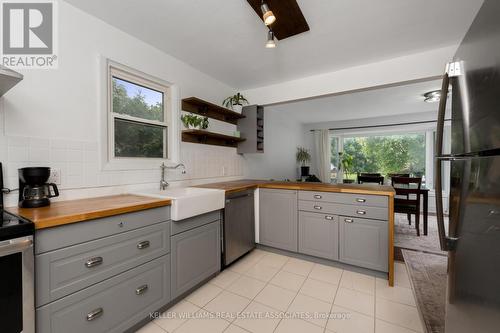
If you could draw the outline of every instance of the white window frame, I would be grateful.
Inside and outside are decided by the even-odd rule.
[[[178,117],[179,113],[179,97],[178,89],[176,85],[122,64],[118,63],[107,58],[101,57],[101,71],[100,82],[104,83],[100,89],[102,93],[101,132],[101,165],[103,170],[141,170],[158,169],[162,162],[168,165],[172,165],[179,162],[180,148],[180,137]],[[115,119],[119,119],[132,121],[136,123],[165,127],[166,129],[164,156],[160,158],[134,157],[116,157],[114,150],[114,127]],[[134,117],[123,114],[113,113],[112,104],[112,77],[114,76],[163,93],[164,117],[164,122]]]
[[[425,161],[426,169],[425,176],[427,185],[433,196],[434,188],[434,146],[433,137],[436,130],[436,123],[431,124],[409,125],[402,125],[389,128],[360,129],[343,131],[330,131],[330,137],[338,137],[338,151],[343,153],[344,139],[347,137],[383,136],[386,136],[402,134],[416,134],[425,135],[426,145],[426,156]],[[445,152],[450,150],[451,143],[450,138],[451,123],[447,121],[444,126],[444,148]],[[447,196],[449,191],[449,163],[445,163],[443,167],[445,171],[443,182],[443,195]],[[341,175],[339,176],[338,182],[342,182]]]

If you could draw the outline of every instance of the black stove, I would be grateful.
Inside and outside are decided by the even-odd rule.
[[[34,233],[34,224],[30,221],[16,216],[4,211],[1,211],[0,220],[0,241],[4,240],[9,239],[31,235]]]
[[[4,210],[3,201],[3,194],[4,192],[8,193],[9,190],[4,188],[3,179],[3,173],[2,164],[0,161],[0,241],[26,236],[33,235],[34,233],[34,224],[30,221],[14,215],[9,213]]]

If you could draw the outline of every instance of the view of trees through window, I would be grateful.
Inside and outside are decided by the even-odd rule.
[[[387,175],[393,173],[408,173],[413,176],[420,177],[425,175],[425,134],[420,134],[389,135],[379,136],[369,136],[345,137],[343,141],[343,152],[340,158],[337,152],[336,141],[332,141],[332,177],[334,172],[341,162],[344,170],[344,179],[356,179],[358,173],[380,173],[387,178]]]
[[[160,158],[164,157],[165,143],[165,134],[166,128],[162,126],[157,126],[139,121],[134,121],[119,119],[115,118],[115,145],[114,149],[116,157],[139,157]],[[112,76],[112,85],[113,113],[125,115],[144,120],[164,122],[164,118],[163,93],[146,87],[144,87]]]

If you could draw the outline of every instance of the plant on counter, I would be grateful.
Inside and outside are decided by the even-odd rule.
[[[307,166],[311,159],[311,154],[310,156],[309,150],[303,147],[297,147],[296,158],[297,162],[301,165],[301,177],[305,177],[309,176],[309,166]]]
[[[209,124],[209,122],[208,117],[205,117],[197,116],[193,114],[189,113],[190,114],[185,114],[181,116],[181,120],[185,127],[191,129],[207,129]]]
[[[249,104],[248,100],[240,93],[238,91],[238,93],[232,96],[227,97],[222,103],[226,108],[230,108],[235,111],[241,113],[242,106],[245,104]]]
[[[338,170],[343,170],[343,174],[347,176],[349,175],[353,166],[353,162],[354,162],[353,158],[351,155],[343,154],[343,152],[339,152],[339,158],[340,162],[338,166]],[[355,181],[344,176],[343,182],[346,183],[351,183]]]

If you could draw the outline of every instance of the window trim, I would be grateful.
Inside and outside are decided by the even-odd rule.
[[[430,195],[434,195],[434,165],[433,161],[434,153],[434,149],[433,145],[429,145],[436,130],[436,124],[429,125],[427,124],[424,126],[419,126],[411,128],[407,125],[396,126],[390,129],[375,129],[364,131],[330,131],[330,137],[338,137],[338,151],[343,153],[344,141],[345,138],[355,137],[376,136],[386,136],[406,134],[419,134],[425,136],[426,144],[426,154],[425,161],[426,169],[425,174],[426,180],[431,182],[427,185],[430,187]],[[449,190],[449,165],[444,164],[445,176],[443,180],[443,195],[447,198]],[[449,122],[445,122],[445,132],[444,145],[445,151],[449,150],[451,145],[450,143],[451,123]],[[341,177],[344,175],[338,175],[337,182],[342,181]]]
[[[102,85],[100,90],[102,95],[101,102],[102,109],[101,116],[101,133],[100,152],[101,166],[102,170],[147,170],[159,168],[160,164],[172,165],[179,162],[180,148],[180,126],[177,120],[179,117],[179,93],[177,85],[172,83],[101,56],[100,58],[101,66],[101,70],[100,81]],[[120,119],[148,125],[159,126],[165,128],[164,135],[166,142],[163,158],[133,157],[116,157],[114,153],[114,119]],[[155,121],[112,112],[112,75],[122,79],[163,93],[164,113],[164,121]]]

